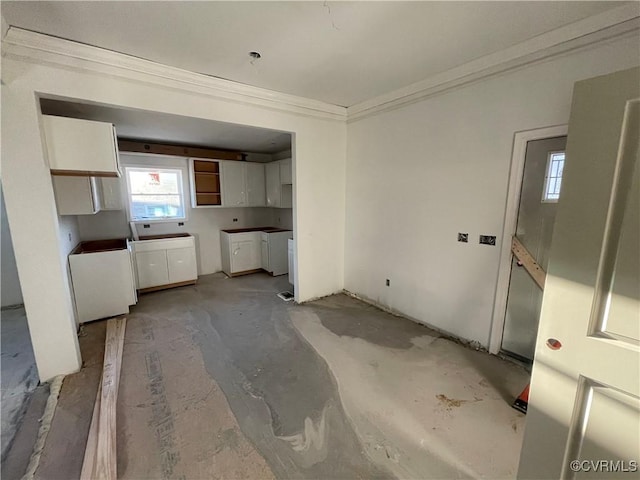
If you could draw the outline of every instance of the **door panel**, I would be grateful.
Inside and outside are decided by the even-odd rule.
[[[570,119],[563,189],[555,223],[537,341],[525,433],[518,478],[570,478],[586,476],[588,472],[572,472],[571,462],[589,460],[637,460],[640,432],[638,425],[638,400],[640,396],[640,349],[636,339],[640,306],[637,278],[628,272],[629,265],[638,265],[639,249],[630,247],[637,235],[638,205],[638,156],[640,148],[640,68],[629,70],[576,83]],[[590,473],[598,478],[614,477],[618,474],[601,470]],[[561,341],[562,347],[554,350],[547,347],[549,337]]]
[[[246,177],[247,183],[247,198],[248,206],[266,206],[265,169],[264,164],[256,163],[246,163],[246,169],[247,173]]]
[[[249,240],[245,241],[232,242],[231,268],[233,273],[246,271],[260,268],[261,262],[261,258],[259,258],[260,249],[259,242],[254,240]]]
[[[516,232],[517,237],[541,266],[546,269],[557,207],[557,203],[542,202],[548,158],[550,152],[565,151],[566,136],[554,138],[530,141],[527,146]],[[529,360],[533,358],[542,298],[542,292],[525,269],[517,264],[515,257],[512,264],[502,345],[502,350]]]
[[[137,267],[138,289],[142,289],[162,285],[170,284],[167,264],[166,250],[156,250],[154,251],[138,252],[135,254]]]
[[[195,255],[195,249],[192,247],[185,248],[171,249],[167,250],[167,258],[169,277],[170,283],[174,283],[194,280],[197,276],[197,271]]]
[[[245,165],[241,162],[228,161],[223,163],[222,192],[222,197],[223,205],[227,207],[242,206],[246,205]]]

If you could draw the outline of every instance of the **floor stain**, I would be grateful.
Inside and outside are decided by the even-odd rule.
[[[446,406],[447,410],[450,410],[455,407],[460,407],[462,404],[470,402],[468,400],[456,399],[454,399],[450,398],[443,394],[439,394],[435,396],[437,397],[440,402]]]

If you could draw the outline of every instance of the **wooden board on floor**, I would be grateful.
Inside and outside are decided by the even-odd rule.
[[[101,382],[99,386],[86,448],[81,477],[83,479],[96,479],[115,480],[117,476],[116,443],[116,407],[126,324],[125,316],[108,320],[107,325],[103,371]]]

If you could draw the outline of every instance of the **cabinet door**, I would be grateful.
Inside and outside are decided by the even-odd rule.
[[[255,240],[242,240],[244,241],[232,242],[231,261],[231,267],[232,273],[241,272],[260,268],[261,263],[259,242]]]
[[[195,248],[191,247],[167,250],[167,259],[169,279],[169,283],[175,283],[193,280],[197,279],[197,268],[195,254]]]
[[[103,175],[116,176],[120,175],[114,128],[110,123],[43,115],[43,124],[50,168],[53,172],[62,175],[66,172],[83,173],[90,175]]]
[[[78,215],[95,214],[99,209],[99,204],[95,179],[88,177],[56,176],[52,176],[52,180],[58,215]]]
[[[280,207],[280,190],[281,186],[280,179],[280,166],[278,162],[267,163],[265,167],[266,185],[266,202],[268,207]]]
[[[269,242],[268,240],[263,238],[261,241],[261,268],[269,272],[270,270],[269,246]]]
[[[290,159],[280,160],[280,184],[292,184],[292,160]]]
[[[156,286],[169,284],[169,276],[167,264],[167,257],[166,250],[155,250],[153,251],[137,252],[135,255],[136,259],[137,273],[137,288],[142,289]]]
[[[122,210],[121,187],[120,188],[121,183],[119,178],[105,177],[99,179],[101,194],[101,210]]]
[[[222,205],[228,207],[239,207],[246,206],[246,197],[245,164],[241,162],[229,161],[222,164],[223,175],[222,178]]]
[[[266,206],[265,172],[264,164],[256,163],[246,163],[247,200],[248,206]]]

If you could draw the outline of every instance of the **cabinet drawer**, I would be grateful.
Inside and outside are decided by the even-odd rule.
[[[174,249],[194,247],[194,238],[190,236],[191,237],[186,237],[155,240],[142,240],[133,242],[134,249],[135,253],[142,252]]]

